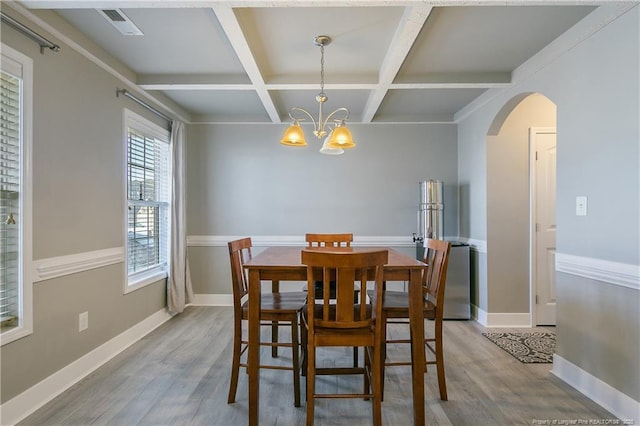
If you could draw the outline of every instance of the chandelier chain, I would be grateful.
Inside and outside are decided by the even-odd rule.
[[[321,58],[320,62],[321,66],[320,80],[320,89],[321,87],[320,95],[324,95],[324,44],[322,44],[321,46],[320,44],[321,54]]]

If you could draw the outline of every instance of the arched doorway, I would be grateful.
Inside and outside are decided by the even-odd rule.
[[[502,325],[524,327],[544,324],[555,325],[555,238],[541,250],[541,235],[551,235],[542,231],[552,228],[555,235],[555,145],[556,108],[554,103],[544,96],[536,93],[522,93],[509,100],[494,118],[487,136],[487,261],[488,308],[490,313],[500,314]],[[546,147],[544,161],[546,166],[553,165],[553,169],[540,170],[541,153],[535,161],[537,144],[548,143],[553,139],[553,148]],[[543,302],[549,309],[545,315],[538,309]],[[543,172],[545,180],[540,180]],[[542,187],[547,192],[539,192]],[[545,223],[540,222],[544,215]]]

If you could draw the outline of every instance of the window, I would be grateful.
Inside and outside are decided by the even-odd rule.
[[[127,262],[128,284],[126,291],[130,291],[166,277],[168,260],[170,199],[170,154],[169,143],[170,135],[168,131],[125,109],[127,151],[126,155],[127,167],[126,181],[127,189]]]
[[[32,284],[30,276],[31,264],[31,178],[31,109],[32,63],[31,59],[3,44],[0,77],[0,319],[2,345],[32,333]]]

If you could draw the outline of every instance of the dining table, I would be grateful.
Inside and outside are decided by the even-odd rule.
[[[307,281],[307,266],[301,263],[301,253],[306,247],[273,246],[265,249],[244,264],[248,277],[248,369],[248,405],[250,426],[259,426],[259,384],[260,298],[262,281],[270,281],[277,289],[281,281]],[[366,251],[374,249],[388,250],[388,263],[384,266],[383,281],[404,281],[408,283],[408,290],[410,325],[412,339],[411,350],[412,388],[414,425],[425,425],[424,378],[425,365],[424,342],[424,326],[422,306],[422,289],[421,284],[422,272],[426,266],[423,262],[392,248],[384,247],[367,247],[357,246],[339,251]]]

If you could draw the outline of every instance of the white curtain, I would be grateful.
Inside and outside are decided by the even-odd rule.
[[[186,234],[185,171],[184,138],[184,123],[174,120],[172,124],[171,140],[172,154],[172,200],[170,246],[170,267],[167,290],[167,296],[168,310],[172,313],[182,313],[185,306],[193,301],[194,296],[191,281],[187,253]]]

